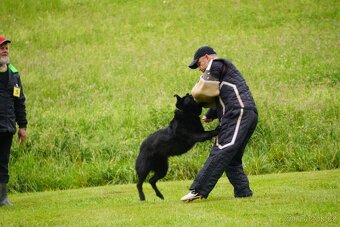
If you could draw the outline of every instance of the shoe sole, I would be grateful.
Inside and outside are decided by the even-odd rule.
[[[233,196],[236,198],[248,198],[254,196],[251,194],[249,195],[241,195]]]
[[[190,198],[192,199],[182,200],[184,202],[188,202],[188,203],[198,199],[203,199],[203,197],[201,196],[197,196],[199,197]]]

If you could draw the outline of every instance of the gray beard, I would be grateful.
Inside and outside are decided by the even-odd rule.
[[[0,57],[0,65],[9,64],[10,60],[9,57]]]

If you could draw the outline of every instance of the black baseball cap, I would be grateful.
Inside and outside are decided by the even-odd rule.
[[[208,46],[203,46],[201,47],[195,52],[193,61],[187,66],[192,69],[196,69],[198,67],[197,64],[198,61],[201,57],[206,55],[206,54],[210,55],[211,54],[216,54],[216,53],[213,48],[212,48]]]

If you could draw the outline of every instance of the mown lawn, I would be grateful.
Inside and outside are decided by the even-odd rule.
[[[225,176],[220,180],[208,199],[195,201],[191,203],[183,203],[178,199],[186,193],[191,181],[160,182],[159,187],[165,197],[164,201],[157,198],[149,185],[145,183],[146,202],[139,202],[136,188],[134,184],[122,185],[113,185],[73,190],[10,194],[10,199],[16,205],[12,207],[4,207],[0,208],[1,226],[279,226],[340,226],[340,210],[339,206],[340,184],[340,169],[332,170],[249,176],[254,194],[253,198],[243,199],[233,199],[232,189]]]

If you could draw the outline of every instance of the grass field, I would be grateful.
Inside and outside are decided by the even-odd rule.
[[[187,67],[197,47],[206,44],[213,46],[221,57],[225,57],[232,61],[243,74],[253,94],[259,110],[259,125],[245,153],[244,164],[246,172],[253,175],[257,174],[320,170],[339,168],[340,159],[339,148],[340,65],[339,36],[339,1],[289,0],[231,1],[217,0],[212,1],[168,0],[131,1],[57,0],[1,0],[0,34],[11,40],[11,62],[20,71],[27,99],[28,129],[28,141],[22,146],[14,142],[10,165],[10,190],[20,192],[78,188],[110,184],[135,183],[134,163],[141,141],[152,132],[168,124],[174,112],[174,93],[182,95],[190,91],[200,74]],[[192,179],[205,161],[213,141],[198,145],[187,154],[171,159],[170,170],[166,180],[179,180]],[[206,128],[215,127],[214,122]]]
[[[234,199],[232,189],[225,176],[220,180],[210,195],[208,199],[195,201],[191,203],[184,203],[179,200],[187,191],[190,181],[159,182],[159,187],[166,199],[161,201],[154,193],[150,185],[145,184],[146,202],[139,201],[135,185],[112,185],[82,189],[33,193],[25,193],[11,194],[10,199],[16,206],[0,208],[1,226],[339,226],[340,220],[339,196],[340,192],[340,169],[335,170],[250,176],[251,185],[254,192],[254,197],[245,199]]]

